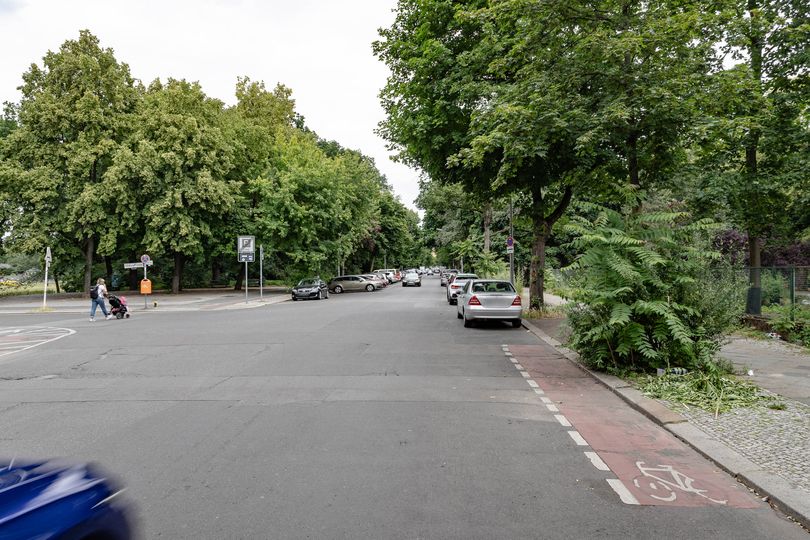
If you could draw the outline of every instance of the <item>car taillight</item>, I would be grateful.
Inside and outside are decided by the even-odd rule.
[[[520,296],[516,296],[512,303],[512,306],[520,306],[522,305]]]
[[[480,306],[481,304],[479,300],[476,296],[472,296],[469,301],[468,304],[469,305],[476,305]]]
[[[462,287],[459,285],[451,285],[451,288],[456,289],[458,289]]]

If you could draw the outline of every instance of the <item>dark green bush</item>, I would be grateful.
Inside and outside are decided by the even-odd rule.
[[[568,311],[573,346],[589,364],[601,369],[629,369],[645,371],[656,368],[683,367],[694,369],[711,365],[724,333],[739,320],[744,308],[745,278],[742,273],[723,263],[720,255],[708,248],[708,236],[717,226],[707,220],[691,221],[688,214],[675,212],[639,213],[621,213],[614,210],[593,206],[590,210],[597,213],[595,220],[575,219],[567,226],[578,237],[571,243],[581,254],[565,274],[570,275],[565,294],[571,300]]]

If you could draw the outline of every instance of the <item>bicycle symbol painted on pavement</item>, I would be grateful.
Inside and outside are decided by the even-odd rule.
[[[695,480],[677,471],[670,465],[659,465],[655,467],[646,467],[644,461],[639,461],[635,464],[643,476],[638,477],[633,480],[634,485],[649,496],[660,501],[669,502],[675,501],[677,497],[677,490],[698,495],[712,502],[724,505],[728,503],[727,499],[720,500],[707,496],[707,489],[698,489],[693,485]]]

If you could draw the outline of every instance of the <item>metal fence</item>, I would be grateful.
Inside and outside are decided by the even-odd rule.
[[[765,312],[781,308],[789,308],[792,319],[796,309],[810,309],[810,266],[786,266],[784,267],[752,267],[746,269],[749,279],[749,285],[746,308],[747,313],[753,315],[761,315]]]

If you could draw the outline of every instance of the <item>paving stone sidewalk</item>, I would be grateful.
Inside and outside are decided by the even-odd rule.
[[[766,407],[740,408],[721,414],[715,419],[714,414],[697,408],[684,408],[683,406],[669,405],[708,435],[719,440],[732,449],[740,453],[765,470],[784,479],[792,485],[807,492],[810,498],[810,406],[790,399],[783,399],[786,410],[774,410]]]

